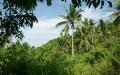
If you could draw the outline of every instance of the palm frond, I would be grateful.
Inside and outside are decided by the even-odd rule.
[[[61,32],[63,36],[66,36],[68,34],[69,30],[69,25],[67,23],[64,28],[63,28]],[[64,33],[64,34],[63,35],[63,33]]]
[[[120,12],[119,11],[112,13],[110,16],[114,17],[113,16],[115,17],[120,16]]]
[[[116,25],[118,25],[120,22],[120,16],[119,16],[117,17],[116,17],[113,23]]]
[[[56,28],[63,25],[67,24],[67,21],[61,21],[63,22],[58,22],[60,23],[56,24]]]

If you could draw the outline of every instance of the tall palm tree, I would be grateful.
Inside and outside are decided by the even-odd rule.
[[[76,8],[74,7],[75,6],[70,4],[69,10],[66,9],[67,15],[63,16],[65,15],[61,15],[62,18],[65,19],[65,20],[57,24],[56,27],[58,27],[64,25],[64,29],[61,31],[64,31],[66,35],[67,32],[68,34],[69,29],[71,29],[72,35],[72,55],[74,56],[75,53],[74,48],[74,35],[73,35],[75,27],[77,21],[80,21],[81,17],[81,13],[79,13],[83,11],[81,10],[76,10]]]
[[[96,24],[93,21],[92,19],[89,20],[89,19],[85,18],[84,21],[82,21],[83,26],[79,30],[80,31],[81,37],[84,37],[81,39],[81,43],[83,43],[84,46],[83,46],[84,47],[83,49],[85,49],[87,51],[91,50],[91,49],[94,50],[94,41],[95,41],[95,30],[94,30],[94,25]],[[91,48],[92,45],[92,48]],[[94,39],[94,40],[93,39]],[[82,44],[81,44],[82,45]]]
[[[95,24],[97,24],[93,21],[95,20],[85,18],[83,21],[82,20],[80,24],[79,22],[80,26],[79,24],[77,28],[76,27],[75,38],[75,44],[78,46],[76,46],[79,51],[77,51],[78,53],[83,52],[87,52],[91,50],[94,50],[95,46],[96,46],[97,36],[95,28]]]
[[[92,50],[94,50],[97,39],[96,41],[96,35],[95,24],[96,24],[93,19],[90,19],[89,22],[89,26],[90,38],[90,42],[92,46]]]
[[[104,20],[100,19],[102,20],[99,20],[99,23],[97,27],[98,29],[97,28],[99,42],[103,45],[105,43],[106,39],[106,26]]]

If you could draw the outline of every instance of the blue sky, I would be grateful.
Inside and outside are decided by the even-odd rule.
[[[71,0],[67,0],[69,1],[67,3],[63,3],[59,0],[54,0],[54,1],[51,7],[46,6],[46,5],[44,2],[43,4],[39,3],[35,11],[35,15],[36,15],[38,19],[38,23],[34,23],[34,25],[32,29],[27,28],[23,30],[25,36],[22,42],[27,42],[32,46],[40,46],[46,43],[50,40],[58,37],[59,35],[60,37],[60,34],[62,27],[60,28],[55,28],[55,25],[61,21],[63,21],[63,19],[58,16],[61,15],[66,15],[65,8],[65,7],[68,8],[70,1]],[[83,17],[95,19],[96,21],[100,19],[104,19],[108,18],[108,16],[113,12],[109,11],[110,9],[107,4],[103,9],[100,10],[98,7],[96,10],[93,8],[88,8],[83,5],[82,9],[85,11],[82,13]]]

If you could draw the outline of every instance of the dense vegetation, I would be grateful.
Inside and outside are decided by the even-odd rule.
[[[8,43],[4,41],[4,44],[0,45],[0,75],[120,75],[120,24],[120,5],[117,5],[116,10],[111,16],[114,18],[113,21],[106,20],[108,21],[101,20],[97,23],[95,23],[95,21],[91,19],[87,19],[81,20],[81,16],[80,12],[78,12],[74,6],[70,5],[70,8],[65,16],[61,16],[65,19],[65,21],[58,23],[57,26],[65,25],[61,33],[61,36],[55,39],[51,40],[46,44],[40,47],[34,48],[36,47],[32,47],[27,43],[20,43],[20,40],[15,43]],[[37,20],[36,19],[32,13],[31,14],[22,14],[26,11],[23,11],[23,13],[21,12],[24,20],[25,15],[29,16],[31,18],[25,18],[25,22],[29,20],[33,19],[35,20],[31,22],[27,25],[32,27],[32,23]],[[11,22],[15,22],[13,21],[10,20],[17,15],[12,15],[13,17],[8,17],[10,21]],[[72,30],[72,36],[70,33],[69,35],[69,30]],[[5,21],[5,23],[9,22],[9,21]],[[8,28],[9,30],[9,27],[5,28],[7,29]],[[22,22],[18,22],[16,23],[20,23]],[[2,39],[6,39],[4,38],[2,37]],[[15,23],[11,24],[14,25],[14,24]],[[4,32],[7,33],[7,31]],[[4,0],[7,1],[9,0]],[[42,1],[44,0],[39,0]],[[7,10],[10,11],[12,10]],[[19,24],[22,25],[24,24]],[[18,31],[19,33],[19,28]]]
[[[90,20],[86,19],[82,22],[82,26],[80,28],[76,27],[76,30],[73,35],[74,35],[75,55],[73,56],[71,56],[71,35],[69,34],[65,35],[67,36],[62,36],[50,41],[42,46],[37,48],[29,46],[29,44],[25,43],[20,43],[19,41],[6,46],[7,47],[0,47],[0,74],[3,75],[120,75],[120,43],[120,35],[119,26],[112,23],[108,21],[104,22],[102,19],[96,26],[93,20]]]

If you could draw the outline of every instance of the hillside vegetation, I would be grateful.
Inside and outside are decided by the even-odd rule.
[[[77,30],[74,34],[75,55],[73,57],[71,54],[71,35],[63,36],[59,37],[56,39],[52,40],[40,47],[37,47],[37,48],[29,46],[29,44],[25,43],[20,43],[19,41],[15,43],[13,43],[6,48],[4,47],[0,47],[0,74],[3,75],[120,75],[120,35],[119,37],[120,31],[116,29],[118,29],[118,27],[112,23],[108,22],[105,22],[101,20],[99,24],[96,26],[90,27],[93,25],[87,24],[89,25],[85,24],[85,26],[80,28],[80,30]],[[85,22],[89,21],[90,20],[85,20]],[[88,38],[83,38],[85,37],[83,36],[87,37]],[[90,39],[94,38],[93,39],[93,40]],[[103,27],[104,29],[101,28]],[[83,35],[81,34],[84,34],[84,36]]]

